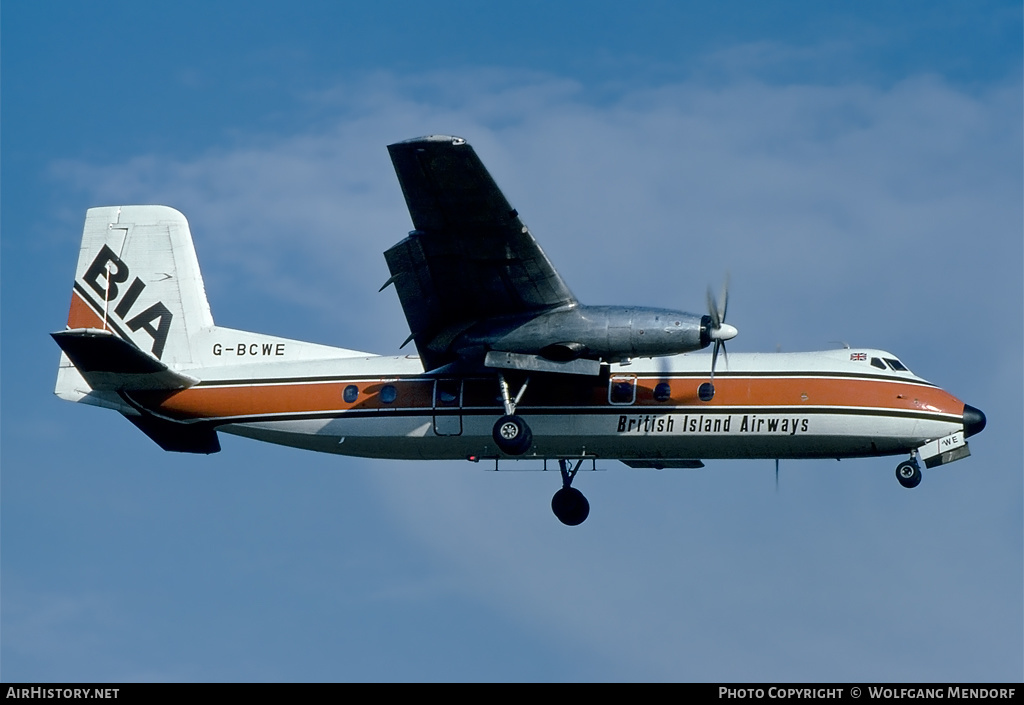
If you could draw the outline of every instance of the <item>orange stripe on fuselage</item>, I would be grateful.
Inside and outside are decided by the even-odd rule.
[[[763,408],[765,412],[781,407],[791,410],[800,408],[879,409],[924,413],[963,414],[963,402],[939,388],[893,380],[815,377],[721,377],[717,379],[715,399],[707,403],[697,400],[697,389],[703,378],[688,377],[675,379],[647,378],[638,379],[636,402],[630,405],[609,405],[607,386],[581,379],[581,393],[574,395],[545,393],[544,382],[538,379],[530,386],[519,407],[521,414],[542,413],[547,408],[605,408],[612,414],[634,409],[657,413],[734,408]],[[420,409],[429,414],[432,408],[433,380],[411,380],[253,384],[212,387],[199,386],[169,394],[139,393],[133,395],[146,406],[173,417],[186,419],[272,416],[282,414],[309,414],[393,409]],[[492,400],[496,392],[487,393],[488,403],[474,405],[469,399],[494,386],[494,380],[466,380],[465,403],[477,408],[494,406],[495,413],[500,413],[500,406]],[[669,382],[673,395],[665,402],[655,401],[653,387],[662,380]],[[387,384],[395,385],[398,393],[394,404],[383,404],[378,393]],[[354,403],[343,401],[344,388],[354,383],[360,391]]]
[[[208,388],[196,387],[174,393],[153,406],[162,413],[181,418],[227,418],[231,417],[386,409],[397,407],[431,408],[433,380],[417,381],[325,382],[301,384],[252,385]],[[398,399],[394,404],[383,404],[379,398],[380,389],[391,383],[399,390]],[[353,383],[359,390],[358,398],[350,404],[343,400],[344,388]],[[140,393],[135,396],[146,405],[147,395]]]
[[[698,378],[673,379],[669,382],[672,394],[669,401],[657,402],[653,396],[654,387],[661,379],[639,379],[637,387],[637,404],[645,407],[673,405],[693,406],[703,408],[763,406],[772,407],[857,407],[962,414],[963,403],[947,392],[936,387],[910,383],[895,379],[891,381],[875,379],[836,377],[783,377],[717,378],[715,384],[715,396],[709,403],[701,402],[697,395],[698,386],[705,380]]]

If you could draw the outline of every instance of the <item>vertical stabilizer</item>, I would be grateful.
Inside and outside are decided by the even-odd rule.
[[[187,220],[176,210],[162,206],[125,206],[88,209],[75,276],[66,330],[52,334],[62,351],[55,392],[60,398],[117,409],[165,450],[212,454],[220,449],[215,428],[206,424],[183,424],[157,416],[133,401],[129,393],[144,390],[178,390],[194,385],[199,379],[177,371],[194,365],[197,357],[194,340],[200,331],[214,327]]]
[[[213,321],[188,224],[182,213],[165,206],[92,207],[87,213],[70,306],[67,328],[107,330],[170,367],[190,366],[195,361],[189,342],[201,329],[212,326]]]
[[[272,362],[366,357],[365,353],[218,327],[213,322],[188,223],[180,212],[165,206],[96,207],[87,211],[66,328],[51,335],[62,351],[55,390],[58,398],[117,410],[166,450],[211,454],[219,449],[215,425],[199,419],[169,419],[145,402],[199,384],[206,368],[252,364],[264,366]]]

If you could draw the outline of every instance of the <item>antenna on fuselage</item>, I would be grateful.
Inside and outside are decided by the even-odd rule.
[[[779,458],[775,458],[775,490],[778,494],[779,486]]]

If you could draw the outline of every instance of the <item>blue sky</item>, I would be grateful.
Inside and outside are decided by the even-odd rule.
[[[640,3],[409,3],[13,3],[0,10],[2,374],[0,406],[0,677],[7,681],[392,680],[1003,681],[1024,677],[1022,426],[1022,24],[1020,3]],[[897,458],[783,463],[778,493],[772,461],[716,461],[699,471],[632,471],[615,463],[574,483],[591,499],[592,517],[576,530],[563,527],[549,512],[558,477],[534,472],[489,473],[467,463],[406,463],[325,457],[224,436],[222,452],[207,459],[164,453],[116,414],[61,402],[51,395],[59,352],[47,335],[64,324],[84,214],[93,205],[161,203],[180,209],[190,220],[215,319],[222,325],[384,353],[393,353],[408,334],[394,291],[376,292],[388,273],[381,253],[411,227],[384,145],[431,132],[468,138],[578,297],[588,304],[646,304],[702,312],[705,288],[731,274],[732,351],[822,349],[838,340],[894,351],[916,372],[987,412],[989,427],[971,442],[972,458],[933,471],[910,493],[892,477]]]

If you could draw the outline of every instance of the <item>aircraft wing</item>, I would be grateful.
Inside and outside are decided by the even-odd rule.
[[[415,229],[410,235],[384,253],[395,285],[414,339],[427,370],[452,361],[446,343],[478,321],[496,317],[535,313],[576,303],[575,298],[487,171],[471,146],[459,137],[429,136],[393,144],[388,147]]]

